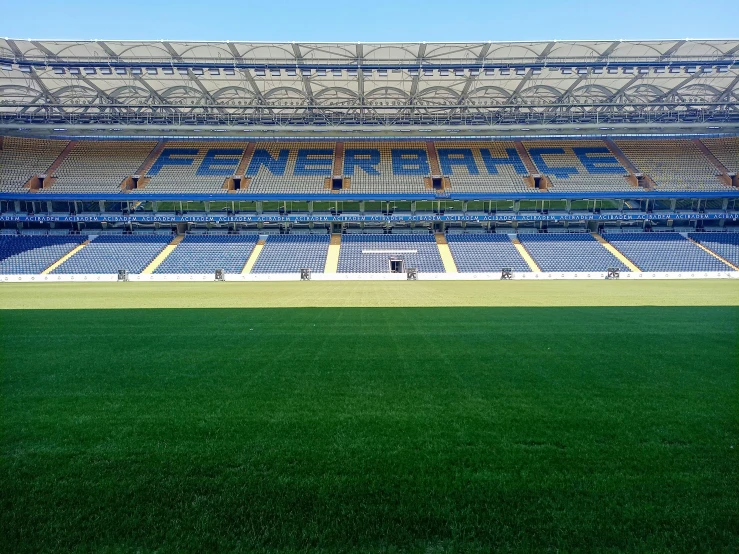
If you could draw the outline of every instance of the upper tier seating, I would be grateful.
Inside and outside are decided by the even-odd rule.
[[[739,173],[739,138],[735,137],[730,138],[710,139],[702,139],[702,141],[720,162],[727,168],[729,172]]]
[[[344,194],[430,194],[425,182],[435,164],[429,157],[425,141],[361,141],[344,142],[343,174],[351,180],[341,191],[332,192],[324,183],[333,174],[335,142],[255,142],[253,155],[244,171],[250,182],[236,194],[319,194],[334,197]],[[170,140],[147,171],[139,193],[226,194],[223,183],[236,172],[250,143],[228,140],[183,142]],[[569,140],[523,141],[538,172],[550,178],[552,191],[575,192],[631,191],[627,173],[602,140]],[[435,141],[441,174],[449,179],[452,193],[540,192],[525,185],[524,178],[528,172],[512,141],[445,141]],[[118,141],[78,141],[55,173],[56,183],[47,190],[51,193],[117,193],[122,180],[136,173],[156,145],[151,141],[122,140]],[[618,144],[640,172],[652,178],[658,191],[724,191],[728,189],[717,177],[718,171],[691,140],[678,139],[619,140]],[[25,192],[23,185],[33,176],[46,173],[68,142],[5,137],[0,155],[0,192]],[[739,138],[727,139],[704,139],[707,145],[730,171],[739,171]]]
[[[505,268],[510,268],[514,271],[523,272],[529,272],[530,268],[517,251],[509,236],[505,234],[479,234],[457,235],[448,234],[447,240],[458,271],[463,273],[498,272]]]
[[[148,193],[160,193],[177,192],[197,194],[227,193],[223,188],[224,181],[235,174],[247,145],[246,143],[226,141],[220,142],[191,142],[169,141],[147,172],[148,182],[141,192]],[[209,159],[204,163],[207,155]]]
[[[155,273],[186,274],[213,274],[216,269],[222,269],[227,273],[240,273],[259,239],[256,235],[187,235],[155,271]]]
[[[324,188],[325,179],[331,176],[332,172],[335,143],[307,142],[277,142],[263,143],[256,143],[255,151],[245,174],[251,179],[248,193],[277,194],[302,193],[311,194],[330,193],[328,189]]]
[[[646,272],[659,271],[672,272],[695,271],[726,271],[732,269],[714,257],[707,253],[678,233],[663,232],[665,233],[607,233],[602,236],[642,270]]]
[[[15,192],[24,191],[23,186],[31,177],[45,173],[68,144],[68,141],[61,141],[4,137],[3,148],[0,152],[0,192]]]
[[[524,145],[541,174],[548,176],[551,182],[551,190],[580,192],[584,190],[595,191],[633,190],[625,178],[628,174],[603,141],[582,141],[558,140],[556,141],[524,141]]]
[[[0,274],[39,274],[74,248],[86,240],[87,236],[37,236],[33,235],[23,236],[12,236],[0,235]]]
[[[673,191],[694,190],[698,191],[725,190],[725,186],[721,184],[717,176],[718,171],[691,140],[680,139],[661,139],[659,140],[617,140],[617,144],[626,155],[642,173],[652,178],[656,186],[656,190],[663,191]]]
[[[265,244],[250,273],[299,273],[300,269],[307,268],[314,273],[323,273],[330,240],[330,235],[269,235]]]
[[[343,235],[337,270],[340,273],[390,273],[390,257],[403,259],[406,269],[417,268],[420,273],[444,273],[445,270],[434,235],[413,235],[399,234],[395,235],[375,234]]]
[[[344,174],[351,179],[351,189],[345,192],[374,194],[383,193],[391,194],[414,193],[425,193],[424,178],[431,174],[426,146],[424,142],[398,142],[385,141],[381,142],[345,142]]]
[[[156,142],[142,141],[108,141],[104,142],[78,141],[55,173],[56,180],[53,186],[54,191],[58,192],[79,193],[90,192],[103,193],[119,192],[122,181],[135,173],[155,146]]]
[[[116,274],[119,270],[124,269],[134,274],[141,273],[157,255],[170,241],[171,237],[164,235],[103,235],[94,238],[91,243],[56,268],[52,273],[57,274]]]
[[[526,187],[523,179],[528,173],[516,150],[514,143],[509,141],[473,141],[457,142],[449,141],[443,142],[439,141],[435,143],[439,155],[442,174],[449,177],[453,192],[467,193],[484,192],[492,193],[499,192],[536,192],[539,190]]]
[[[610,252],[605,248],[591,235],[587,233],[549,233],[545,234],[522,234],[517,237],[543,272],[605,272],[610,268],[619,267],[623,273],[629,271],[627,267]]]
[[[689,237],[725,259],[739,268],[739,233],[702,232],[700,233],[690,233]]]

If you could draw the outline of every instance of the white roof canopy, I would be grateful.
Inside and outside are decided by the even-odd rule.
[[[225,128],[277,126],[287,131],[298,128],[405,127],[432,126],[436,128],[560,125],[646,124],[701,121],[730,123],[739,120],[739,40],[582,41],[451,43],[278,43],[131,41],[73,41],[0,39],[0,125],[7,127],[20,124],[88,126],[92,124],[138,126],[221,126]]]

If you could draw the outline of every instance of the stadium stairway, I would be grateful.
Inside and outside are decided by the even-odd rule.
[[[702,244],[690,238],[687,234],[683,234],[684,237],[710,255],[714,257],[725,264],[731,268],[735,271],[739,271],[739,267],[733,264],[723,257],[715,252],[714,252]]]
[[[721,183],[729,187],[733,186],[733,180],[724,164],[716,158],[716,157],[700,139],[693,139],[693,142],[709,161],[717,170],[717,176]]]
[[[152,274],[176,248],[180,244],[186,235],[177,235],[152,261],[142,272],[142,274]]]
[[[592,236],[606,249],[612,254],[627,267],[628,267],[631,272],[641,273],[641,269],[638,267],[615,247],[610,243],[605,240],[599,233],[592,233]]]
[[[435,237],[440,256],[444,265],[445,273],[458,273],[457,267],[449,247],[446,237],[443,233],[436,233]]]
[[[526,262],[532,272],[539,273],[541,272],[541,270],[527,250],[524,245],[520,242],[518,238],[514,237],[510,237],[511,241],[514,245],[519,254]]]
[[[628,183],[632,186],[637,187],[639,186],[638,177],[635,175],[641,172],[638,169],[624,153],[616,143],[611,138],[605,138],[604,141],[611,152],[623,167],[627,169],[628,173]],[[653,186],[653,182],[652,184],[649,186]]]
[[[158,159],[166,144],[166,140],[160,140],[152,150],[141,165],[137,170],[135,175],[139,176],[137,188],[144,188],[149,179],[145,176],[154,163]],[[121,184],[121,189],[125,191],[133,189],[133,176],[128,176]]]
[[[49,274],[66,261],[70,258],[76,254],[91,242],[90,240],[87,240],[82,243],[76,246],[56,261],[43,271],[41,273],[42,275]]]
[[[234,177],[239,177],[241,181],[239,190],[247,190],[252,179],[245,175],[248,167],[253,157],[256,146],[255,142],[248,142],[243,152],[239,163],[235,171],[233,176],[227,177],[224,181],[223,188],[231,192],[236,192]]]
[[[521,141],[515,141],[514,144],[515,148],[529,175],[522,177],[527,187],[531,188],[535,188],[535,175],[541,175],[540,185],[540,189],[546,191],[551,186],[551,182],[548,176],[542,174],[537,167],[531,158],[527,149]]]
[[[252,251],[243,268],[240,274],[249,274],[254,266],[258,258],[266,243],[266,239],[260,238]]]
[[[330,242],[324,268],[324,273],[337,273],[340,251],[342,234],[338,233],[331,234]]]
[[[54,174],[62,164],[77,144],[77,141],[70,141],[47,170],[45,173],[47,177],[43,180],[43,188],[45,189],[53,186],[55,179]],[[31,185],[33,178],[27,182],[25,186],[33,192],[40,190]]]

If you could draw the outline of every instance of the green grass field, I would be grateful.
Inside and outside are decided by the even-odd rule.
[[[2,552],[531,552],[736,552],[739,548],[739,303],[736,282],[673,282],[637,283],[600,283],[602,303],[629,302],[638,306],[335,308],[336,302],[395,305],[415,298],[418,302],[504,304],[547,302],[530,290],[471,283],[467,289],[420,282],[384,284],[384,289],[352,283],[329,292],[319,283],[250,285],[212,284],[159,288],[141,284],[0,286],[4,308],[83,307],[87,310],[0,309],[0,418],[1,432],[0,523]],[[597,300],[597,290],[584,281],[579,291],[561,283],[535,283],[557,303]],[[156,305],[301,303],[327,303],[328,308],[166,309]],[[136,303],[149,309],[104,309]],[[699,306],[708,297],[727,306]],[[666,303],[670,293],[674,307],[638,305]]]

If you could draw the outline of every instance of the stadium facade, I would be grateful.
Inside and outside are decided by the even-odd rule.
[[[232,275],[298,275],[301,268],[315,274],[376,275],[418,269],[420,275],[500,276],[503,268],[515,275],[605,275],[608,269],[636,275],[736,276],[739,254],[737,227],[739,186],[739,40],[587,41],[493,43],[238,43],[24,40],[0,39],[0,275],[113,275],[122,269],[136,275],[212,275],[216,268]]]

